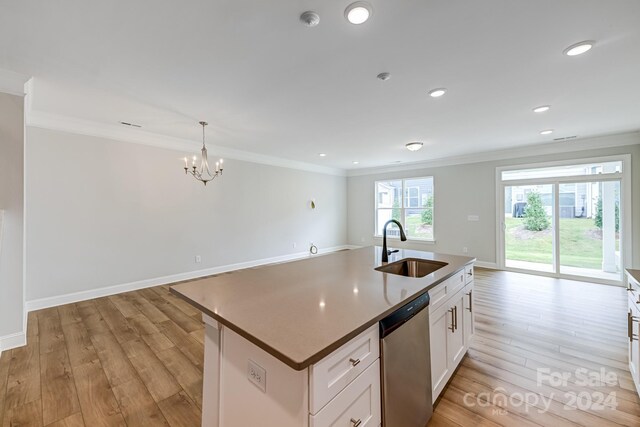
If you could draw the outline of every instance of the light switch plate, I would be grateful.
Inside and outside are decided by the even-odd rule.
[[[247,376],[249,380],[257,386],[262,392],[266,393],[266,372],[264,368],[263,368],[253,361],[249,359],[248,362]]]

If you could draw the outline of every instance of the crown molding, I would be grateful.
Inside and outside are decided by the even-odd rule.
[[[25,84],[29,79],[29,77],[22,74],[16,73],[8,70],[0,69],[0,92],[22,97],[25,95]]]
[[[564,153],[614,147],[640,144],[640,131],[577,139],[569,141],[526,146],[506,149],[474,153],[431,160],[384,167],[376,167],[347,170],[347,177],[371,175],[392,172],[399,172],[419,169],[477,163],[492,161],[515,159],[523,157]]]
[[[180,151],[186,151],[191,152],[199,150],[201,142],[192,140],[168,136],[134,128],[128,128],[115,124],[109,124],[35,110],[28,109],[26,116],[26,126],[31,127],[52,130],[102,138],[123,142],[133,143]],[[232,159],[273,166],[337,176],[346,176],[346,170],[342,169],[316,165],[309,163],[292,160],[208,144],[209,149],[225,159]]]

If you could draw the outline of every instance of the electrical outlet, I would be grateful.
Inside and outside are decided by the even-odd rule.
[[[263,368],[253,361],[249,359],[248,361],[247,378],[253,383],[261,390],[266,393],[266,372],[264,368]]]
[[[479,221],[480,219],[478,215],[468,215],[468,221]]]
[[[195,258],[195,262],[197,263],[201,263],[202,261],[202,259],[200,255],[196,255]]]
[[[468,253],[468,249],[467,247],[463,247],[462,250],[464,254],[467,254]]]

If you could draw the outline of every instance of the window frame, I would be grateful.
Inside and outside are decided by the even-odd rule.
[[[406,181],[426,179],[430,179],[432,183],[432,190],[430,195],[433,199],[432,214],[432,238],[427,238],[411,237],[407,234],[407,241],[410,241],[431,244],[436,243],[435,222],[435,178],[432,174],[428,176],[424,176],[401,178],[393,178],[374,180],[374,238],[383,238],[382,234],[378,234],[378,211],[384,210],[400,209],[400,221],[406,233],[405,214],[406,209],[413,210],[418,209],[423,210],[428,208],[422,207],[409,207],[405,206],[407,199],[405,191],[411,188],[418,187],[418,204],[420,204],[420,196],[421,192],[419,186],[413,185],[407,187]],[[400,208],[378,208],[378,183],[385,183],[391,181],[400,181],[402,185],[400,194],[402,202]],[[398,236],[388,235],[386,239],[400,240]]]

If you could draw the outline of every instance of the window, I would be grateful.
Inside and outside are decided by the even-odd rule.
[[[376,205],[375,236],[381,236],[384,224],[391,219],[395,219],[402,224],[408,239],[434,241],[433,227],[434,221],[434,194],[433,177],[414,178],[380,181],[375,182]],[[390,226],[387,231],[387,237],[399,237],[398,227]]]

